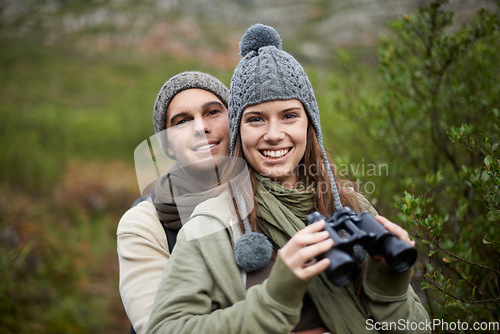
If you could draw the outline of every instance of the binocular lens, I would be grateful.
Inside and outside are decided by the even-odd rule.
[[[330,260],[330,265],[327,272],[329,278],[335,285],[340,286],[344,286],[348,284],[351,280],[354,273],[356,269],[356,264],[352,257],[346,253],[342,251],[336,249],[332,249],[328,252],[327,256]]]
[[[351,280],[354,273],[355,267],[356,266],[352,263],[347,263],[340,265],[330,277],[330,279],[335,285],[340,286],[344,286],[348,284]]]
[[[385,258],[387,265],[397,272],[403,272],[407,270],[415,263],[417,256],[417,251],[408,243],[400,239],[395,235],[391,233],[368,212],[357,214],[349,208],[343,207],[335,212],[333,216],[327,220],[324,230],[328,231],[329,235],[334,241],[334,246],[329,250],[317,257],[320,258],[328,258],[330,262],[329,268],[325,271],[329,278],[336,286],[345,286],[352,280],[357,271],[358,267],[352,256],[355,245],[363,246],[370,256],[381,255]],[[317,212],[313,212],[307,216],[308,224],[326,218]]]
[[[387,238],[386,243],[386,251],[385,258],[388,265],[394,270],[398,272],[403,272],[409,269],[415,262],[417,257],[417,253],[415,249],[410,245],[394,236],[391,236],[391,238]]]
[[[401,252],[388,262],[391,262],[390,267],[392,267],[395,271],[399,272],[403,272],[407,270],[415,263],[416,259],[416,253],[414,249],[408,249]]]

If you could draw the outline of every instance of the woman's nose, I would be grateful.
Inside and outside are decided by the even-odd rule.
[[[278,123],[280,122],[270,122],[266,132],[264,136],[264,139],[268,141],[274,142],[282,140],[284,137],[284,133],[281,124]]]

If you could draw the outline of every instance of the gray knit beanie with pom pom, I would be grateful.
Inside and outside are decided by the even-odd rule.
[[[277,31],[272,27],[261,24],[255,24],[246,31],[240,42],[240,53],[242,57],[234,72],[230,85],[229,106],[230,136],[231,134],[230,148],[233,155],[236,139],[239,134],[239,129],[242,113],[246,107],[257,104],[270,101],[296,99],[302,102],[310,121],[314,127],[318,142],[323,154],[323,158],[327,171],[336,210],[340,209],[342,206],[331,168],[324,150],[320,122],[319,110],[312,86],[303,68],[295,58],[281,49],[282,41]]]
[[[247,30],[240,41],[240,53],[242,57],[234,72],[231,82],[229,97],[230,146],[231,154],[234,154],[235,144],[239,131],[242,114],[246,107],[270,101],[296,99],[302,102],[310,121],[314,127],[318,142],[323,154],[323,159],[327,172],[336,210],[342,207],[336,184],[323,146],[318,105],[311,85],[305,72],[300,64],[292,56],[281,49],[281,38],[274,28],[261,24],[255,24]],[[256,271],[267,264],[272,254],[272,246],[265,236],[257,232],[252,232],[248,221],[243,219],[244,235],[237,241],[234,251],[236,262],[240,268],[248,272]]]

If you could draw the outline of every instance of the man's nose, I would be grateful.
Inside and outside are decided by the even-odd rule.
[[[208,124],[201,118],[197,118],[193,120],[193,131],[195,134],[204,134],[209,132],[210,130]]]

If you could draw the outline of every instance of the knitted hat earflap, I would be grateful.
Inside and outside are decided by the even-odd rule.
[[[240,53],[242,57],[234,72],[231,81],[229,99],[230,145],[231,155],[233,155],[242,115],[246,107],[270,101],[297,99],[302,103],[310,121],[314,128],[328,176],[336,210],[342,208],[339,194],[328,159],[324,150],[320,123],[319,110],[312,86],[304,70],[294,57],[282,50],[282,44],[280,36],[274,28],[261,24],[255,24],[247,30],[240,41]],[[268,251],[271,245],[267,238],[255,237],[260,233],[252,232],[248,224],[244,224],[245,229],[244,234],[238,241],[235,247],[235,258],[240,268],[247,271],[254,271],[263,267],[268,261]]]

